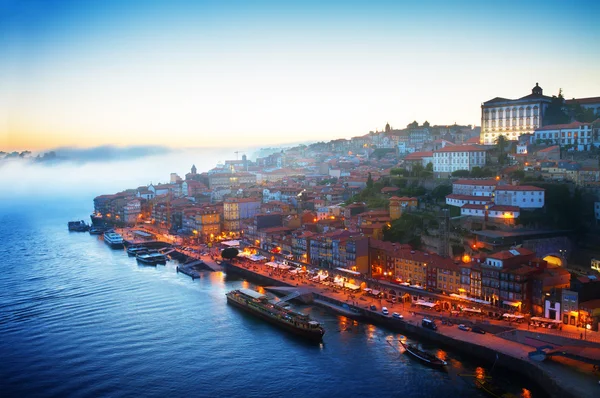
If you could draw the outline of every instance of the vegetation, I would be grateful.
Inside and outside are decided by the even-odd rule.
[[[409,244],[414,248],[418,249],[422,244],[420,236],[423,229],[424,220],[422,216],[409,213],[405,213],[398,219],[392,222],[389,227],[384,227],[383,232],[383,240],[388,241]]]
[[[224,249],[221,253],[221,257],[224,259],[230,260],[238,256],[239,252],[239,250],[233,247],[231,247]]]
[[[495,176],[496,173],[491,169],[487,167],[482,168],[474,166],[471,171],[467,170],[457,170],[450,174],[454,177],[464,178],[468,177],[477,178],[482,178]]]

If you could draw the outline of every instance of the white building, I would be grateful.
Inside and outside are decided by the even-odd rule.
[[[512,220],[518,218],[520,215],[520,211],[519,207],[513,206],[492,205],[472,204],[466,204],[461,207],[461,215],[468,216],[485,217],[487,212],[487,218],[499,219]]]
[[[485,102],[481,105],[482,117],[480,140],[483,144],[490,145],[494,144],[498,136],[502,135],[506,136],[508,140],[517,140],[521,134],[532,133],[538,128],[543,125],[543,119],[545,111],[551,101],[550,97],[544,96],[542,88],[536,83],[531,94],[514,100],[498,97]]]
[[[450,194],[446,196],[446,204],[451,206],[462,207],[467,204],[475,204],[480,205],[491,204],[492,198],[489,196],[477,196],[454,194]]]
[[[486,152],[484,148],[473,145],[469,145],[457,146],[447,146],[433,152],[433,169],[437,176],[446,175],[457,170],[472,170],[473,167],[484,167],[486,162]]]
[[[515,206],[522,208],[528,209],[543,208],[545,203],[545,189],[533,186],[520,186],[507,185],[503,186],[497,186],[495,190],[495,205]]]
[[[453,182],[453,186],[452,193],[460,195],[483,196],[491,196],[495,189],[499,181],[492,179],[460,179]]]
[[[600,141],[594,142],[594,129],[592,123],[572,122],[574,123],[567,124],[551,125],[542,127],[535,130],[535,140],[551,144],[558,144],[563,146],[570,145],[578,151],[590,150],[592,146],[600,146]]]

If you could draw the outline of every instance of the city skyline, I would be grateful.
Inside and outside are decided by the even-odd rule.
[[[503,7],[469,1],[452,6],[436,0],[419,4],[384,2],[366,5],[350,2],[279,4],[274,2],[217,4],[185,1],[143,3],[50,1],[9,3],[0,9],[0,48],[5,55],[0,61],[0,75],[7,84],[0,99],[0,149],[7,150],[147,144],[175,147],[217,147],[234,141],[238,145],[269,145],[348,138],[384,128],[387,122],[398,129],[415,120],[435,124],[480,124],[480,104],[496,96],[517,98],[528,94],[537,81],[547,95],[556,95],[561,87],[566,98],[593,97],[600,93],[600,81],[594,67],[600,59],[596,44],[600,38],[600,28],[593,23],[600,6],[590,0],[567,4],[560,2],[503,3]]]

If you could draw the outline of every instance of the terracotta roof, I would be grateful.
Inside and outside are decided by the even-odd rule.
[[[421,160],[426,157],[433,157],[433,152],[431,151],[425,151],[421,152],[417,152],[411,153],[405,156],[403,160]]]
[[[480,137],[478,136],[471,138],[464,142],[467,144],[480,144]]]
[[[485,151],[486,149],[482,147],[480,147],[473,145],[456,145],[452,146],[447,146],[443,148],[434,151],[434,153],[447,152],[468,152]]]
[[[480,179],[482,180],[474,179],[461,179],[454,181],[453,184],[460,185],[468,185],[487,186],[496,186],[499,182],[494,179]]]
[[[538,128],[536,131],[556,130],[565,129],[577,129],[582,126],[586,126],[590,124],[591,123],[584,123],[576,121],[568,124],[561,124],[549,125]]]
[[[488,258],[499,259],[507,259],[512,258],[518,256],[524,256],[534,254],[534,252],[528,249],[522,248],[517,248],[515,249],[507,250],[494,253],[490,254],[487,256]],[[515,252],[519,254],[514,254],[511,252]]]
[[[545,191],[545,189],[533,186],[523,185],[514,186],[512,185],[504,185],[500,186],[500,185],[496,187],[496,191]]]
[[[491,201],[491,197],[487,196],[482,196],[466,195],[454,194],[450,194],[445,197],[447,198],[460,200],[464,200],[485,201]]]
[[[568,104],[573,104],[577,103],[582,104],[593,104],[600,103],[600,97],[590,97],[586,98],[582,98],[576,99],[574,98],[570,100],[566,100],[565,103]]]
[[[539,150],[538,153],[541,152],[550,152],[556,150],[560,150],[559,146],[555,145],[553,146],[552,146]]]

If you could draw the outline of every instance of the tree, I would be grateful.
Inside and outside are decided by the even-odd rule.
[[[452,193],[452,186],[448,185],[440,185],[436,187],[431,191],[431,197],[435,199],[437,201],[444,201],[446,196]]]
[[[453,177],[469,177],[470,175],[470,174],[469,170],[455,170],[457,171],[453,171],[452,174]]]
[[[433,164],[434,163],[430,162],[426,165],[426,169],[425,170],[429,172],[433,173]]]
[[[422,163],[417,163],[412,167],[413,176],[418,177],[424,169]]]
[[[562,88],[559,92],[558,96],[552,96],[551,101],[546,110],[544,116],[544,125],[564,124],[570,122],[570,118],[568,114],[564,110],[565,106],[563,94],[562,95]]]
[[[230,260],[238,256],[239,252],[238,249],[237,249],[233,247],[230,247],[225,249],[221,252],[221,256],[222,258]]]
[[[505,136],[501,134],[496,138],[495,143],[499,153],[498,158],[500,164],[503,164],[504,156],[504,152],[507,145],[507,141],[506,136]]]
[[[589,123],[593,122],[597,118],[593,110],[588,108],[584,108],[580,103],[577,102],[571,106],[571,111],[575,120],[584,123]]]
[[[373,188],[374,183],[372,177],[371,173],[368,173],[368,178],[366,184],[366,188],[370,190],[374,189]]]

